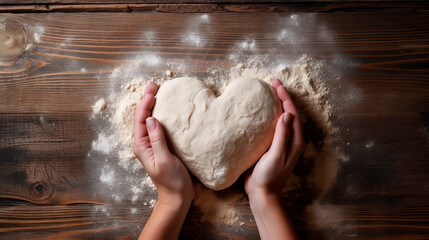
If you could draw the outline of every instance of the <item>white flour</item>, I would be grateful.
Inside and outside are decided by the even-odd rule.
[[[336,129],[332,125],[330,120],[331,106],[327,100],[328,90],[318,74],[325,68],[324,61],[318,61],[304,55],[292,63],[284,62],[266,66],[269,56],[258,56],[236,64],[228,69],[221,67],[212,67],[208,72],[208,76],[203,79],[216,92],[220,93],[227,85],[229,80],[242,76],[249,76],[261,79],[269,83],[276,78],[280,79],[294,98],[297,105],[300,110],[304,124],[309,121],[313,124],[316,124],[323,133],[324,137],[319,143],[309,142],[303,159],[310,159],[315,162],[311,172],[308,176],[303,177],[292,175],[289,179],[284,193],[298,189],[303,182],[314,185],[321,193],[328,191],[334,182],[338,168],[338,161],[346,158],[334,145],[334,137]],[[171,74],[159,74],[155,76],[145,76],[134,72],[133,67],[160,65],[165,64],[159,57],[151,55],[143,55],[138,57],[132,62],[114,69],[110,76],[112,81],[119,80],[123,81],[119,88],[108,96],[105,108],[105,113],[99,111],[100,100],[94,104],[95,113],[104,114],[108,121],[111,134],[107,136],[103,132],[99,134],[98,138],[93,144],[93,150],[107,154],[112,152],[120,162],[117,163],[132,172],[140,170],[142,166],[134,156],[131,148],[132,142],[133,122],[134,112],[147,84],[151,80],[159,84],[167,80]],[[202,209],[204,222],[212,219],[214,224],[221,223],[223,219],[225,224],[238,224],[239,214],[234,208],[234,201],[229,201],[227,205],[220,204],[226,199],[221,199],[212,194],[207,194],[208,190],[204,190],[205,194],[196,194],[197,198],[204,196],[204,201],[195,200],[194,204]],[[140,184],[132,185],[129,190],[132,202],[136,202],[144,194],[137,189],[147,188],[154,193],[154,185],[147,175],[143,180],[139,180]],[[151,207],[155,198],[153,194],[150,199],[144,201]],[[171,68],[170,72],[180,76],[180,71]],[[102,172],[103,179],[114,174],[105,175],[109,172]],[[112,182],[109,180],[101,180],[106,183]],[[229,213],[222,214],[222,210]],[[209,197],[211,201],[206,201]]]
[[[105,109],[106,105],[106,103],[104,99],[102,98],[98,100],[92,107],[93,113],[95,114],[99,113],[103,110]]]
[[[197,184],[195,197],[193,203],[196,207],[197,206],[202,213],[201,217],[201,221],[205,222],[209,222],[215,224],[237,225],[241,225],[239,213],[234,206],[243,196],[243,194],[237,194],[229,195],[226,197],[220,198],[216,196],[214,191],[204,187],[200,184]]]
[[[42,26],[36,26],[32,29],[33,31],[33,38],[36,43],[40,43],[41,41],[41,37],[44,33],[45,32],[45,28]]]
[[[327,229],[339,227],[344,219],[343,212],[342,208],[331,204],[326,203],[322,203],[318,200],[315,200],[312,204],[308,205],[305,210],[310,217],[309,225],[317,229],[322,229],[326,228]]]
[[[203,15],[192,17],[188,22],[187,26],[187,30],[181,37],[183,45],[195,47],[196,49],[201,48],[207,45],[207,40],[208,40],[205,35],[204,32],[210,32],[211,27],[210,22],[210,18],[208,14],[203,14]]]
[[[317,192],[318,199],[329,191],[335,181],[340,162],[348,159],[337,146],[336,139],[337,129],[332,125],[331,118],[333,107],[328,99],[329,93],[324,75],[332,66],[327,63],[302,54],[297,57],[280,57],[272,53],[264,55],[255,54],[258,42],[250,37],[236,43],[227,57],[228,64],[219,62],[219,66],[210,67],[206,72],[195,73],[195,61],[166,61],[156,54],[140,54],[113,69],[107,77],[109,94],[103,97],[105,104],[95,103],[93,107],[94,112],[91,118],[97,125],[97,136],[89,156],[94,154],[109,155],[109,159],[101,160],[100,181],[109,187],[112,199],[117,202],[128,201],[150,207],[156,205],[156,189],[151,180],[144,171],[141,164],[134,156],[131,148],[133,135],[133,122],[134,112],[149,81],[153,81],[159,85],[171,78],[187,76],[200,78],[216,93],[220,94],[231,79],[243,76],[256,77],[269,83],[276,78],[280,79],[292,96],[302,116],[305,130],[317,131],[320,137],[307,139],[307,147],[304,153],[303,161],[309,165],[309,173],[294,173],[289,177],[284,190],[285,197],[298,196],[300,187],[308,187]],[[235,206],[243,199],[241,194],[220,196],[203,187],[197,187],[194,203],[202,212],[201,219],[218,225],[244,225],[243,220]],[[200,30],[210,28],[210,16],[205,14],[192,19],[186,32],[182,37],[182,43],[198,48],[208,44]],[[308,41],[299,35],[300,15],[291,15],[286,21],[287,28],[281,29],[274,36],[281,44],[294,45]],[[317,38],[321,41],[330,41],[332,37],[328,29],[319,26]],[[309,218],[316,219],[320,217],[316,202],[307,208]],[[156,36],[155,32],[147,31],[142,34],[145,41],[152,44]],[[305,24],[316,25],[311,16]],[[244,50],[254,52],[251,58],[244,54]],[[137,213],[131,209],[131,213]]]

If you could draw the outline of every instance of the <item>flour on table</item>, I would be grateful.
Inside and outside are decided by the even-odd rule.
[[[340,226],[345,219],[344,212],[341,207],[337,206],[327,203],[323,203],[316,199],[312,204],[308,205],[305,210],[310,217],[310,221],[308,224],[316,229],[331,228],[335,227]]]
[[[44,26],[35,26],[32,28],[33,32],[33,38],[36,43],[40,43],[41,41],[41,36],[44,34],[45,30]]]
[[[92,146],[93,150],[101,152],[105,154],[110,154],[113,149],[115,146],[115,142],[113,138],[113,136],[106,136],[105,134],[101,133],[98,136],[97,140],[92,142]]]
[[[328,99],[329,92],[324,81],[321,76],[325,68],[327,67],[325,62],[316,60],[306,55],[304,55],[294,62],[281,61],[271,64],[269,63],[271,59],[267,56],[252,57],[245,62],[240,62],[225,72],[222,68],[216,67],[211,68],[210,71],[214,76],[209,79],[209,85],[220,88],[224,87],[225,81],[220,79],[233,79],[241,76],[248,77],[254,77],[265,81],[269,83],[276,78],[280,80],[294,99],[304,124],[308,123],[317,126],[323,134],[323,138],[317,142],[307,142],[308,146],[304,153],[304,158],[313,159],[314,165],[310,174],[304,179],[308,184],[312,184],[322,194],[328,191],[335,181],[339,163],[348,159],[336,145],[335,147],[337,129],[332,124],[330,119],[332,112],[332,107]],[[285,188],[292,189],[288,184],[293,182],[289,181]],[[303,182],[295,180],[293,183],[296,187],[297,182]]]
[[[366,143],[365,146],[367,148],[372,148],[375,144],[375,142],[374,141],[370,141]]]
[[[99,113],[106,108],[106,103],[104,99],[105,98],[102,98],[100,99],[96,102],[95,103],[92,107],[93,113],[95,114]]]
[[[132,152],[133,126],[133,119],[135,110],[149,81],[153,81],[159,85],[171,78],[173,72],[175,77],[188,76],[199,78],[217,94],[222,93],[231,80],[240,77],[254,77],[270,83],[276,78],[280,79],[292,96],[300,112],[305,127],[315,126],[320,132],[321,138],[307,142],[307,147],[304,153],[304,162],[312,162],[310,173],[303,175],[293,173],[286,183],[284,194],[288,196],[296,197],[301,186],[309,186],[318,192],[320,196],[328,192],[335,182],[340,162],[348,159],[336,145],[336,134],[338,130],[332,124],[330,117],[332,113],[332,106],[328,99],[329,92],[324,80],[321,76],[327,67],[326,62],[314,59],[304,54],[296,60],[274,60],[268,55],[259,55],[250,58],[230,57],[232,64],[208,68],[207,72],[193,75],[188,73],[190,67],[182,62],[173,62],[165,63],[163,59],[158,56],[149,54],[140,56],[114,69],[109,76],[110,92],[108,96],[103,96],[106,102],[104,111],[100,112],[100,118],[107,120],[107,126],[99,129],[103,136],[99,136],[93,145],[93,150],[102,153],[109,152],[113,159],[109,164],[118,171],[128,172],[127,178],[120,174],[114,174],[115,181],[119,181],[123,187],[116,190],[124,196],[118,201],[130,201],[152,207],[156,204],[156,189],[149,176],[141,170],[141,165]],[[234,207],[241,201],[243,197],[219,196],[204,187],[198,187],[193,204],[202,211],[201,220],[217,224],[235,225],[240,224],[240,214]],[[165,69],[157,73],[143,73],[137,69],[150,69],[155,66]],[[115,144],[110,144],[111,148],[108,152],[105,142],[106,138],[115,140]],[[132,174],[140,174],[138,178]]]
[[[101,172],[100,180],[104,183],[105,183],[109,185],[113,184],[114,178],[115,176],[114,171],[110,170],[109,170],[102,169],[102,174]]]
[[[207,45],[208,39],[209,39],[205,33],[206,33],[210,32],[211,28],[210,22],[210,18],[208,14],[201,14],[203,15],[196,16],[190,19],[190,20],[188,24],[187,31],[183,34],[181,38],[182,40],[182,44],[189,46],[191,46],[197,48],[201,48]]]
[[[250,49],[250,50],[254,50],[256,48],[256,44],[255,40],[245,40],[243,41],[238,43],[239,48],[243,50]]]
[[[201,221],[205,222],[209,222],[213,224],[238,225],[240,224],[240,216],[238,212],[234,206],[243,196],[242,194],[237,194],[231,195],[226,198],[221,199],[215,195],[215,192],[202,186],[199,183],[196,188],[195,197],[193,204],[202,212]]]

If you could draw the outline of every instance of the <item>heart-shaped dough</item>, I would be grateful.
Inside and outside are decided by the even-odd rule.
[[[277,117],[281,114],[281,107],[276,95],[271,86],[264,82],[254,78],[240,78],[232,81],[218,98],[202,81],[193,78],[183,77],[168,81],[161,86],[156,96],[156,103],[153,110],[153,116],[159,120],[163,127],[171,151],[179,157],[190,171],[206,186],[214,190],[220,190],[228,187],[234,183],[242,173],[253,165],[270,146],[273,136]]]

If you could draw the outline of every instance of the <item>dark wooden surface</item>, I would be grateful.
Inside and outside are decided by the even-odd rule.
[[[99,178],[88,171],[87,154],[95,137],[94,127],[89,120],[91,104],[106,92],[106,84],[98,78],[137,53],[154,52],[167,60],[193,60],[193,72],[203,72],[209,66],[226,60],[236,42],[248,38],[256,38],[259,53],[277,52],[294,57],[307,53],[316,58],[334,62],[339,57],[346,60],[341,78],[342,84],[331,86],[331,98],[341,97],[332,120],[339,127],[344,149],[350,160],[342,165],[334,187],[323,199],[341,213],[339,218],[327,216],[328,226],[320,230],[309,226],[305,206],[311,200],[304,197],[287,199],[287,206],[302,237],[309,239],[429,239],[429,13],[345,13],[299,14],[301,21],[306,22],[299,33],[303,40],[292,49],[278,43],[273,34],[282,29],[277,21],[290,15],[261,13],[246,14],[216,13],[210,15],[210,29],[201,30],[207,41],[205,47],[195,49],[182,42],[181,37],[187,30],[187,24],[196,15],[144,12],[140,13],[77,13],[1,14],[0,17],[18,21],[27,26],[45,26],[40,43],[32,41],[33,47],[12,62],[0,67],[0,239],[135,239],[151,212],[149,208],[138,203],[127,202],[120,204],[110,202],[93,193],[94,182]],[[193,206],[190,211],[181,235],[181,239],[258,239],[256,225],[246,221],[244,226],[225,226],[220,229],[199,220],[201,212]],[[315,38],[315,29],[309,25],[322,25],[332,32],[334,39],[328,43]],[[148,28],[157,33],[158,41],[152,46],[141,40],[141,32]],[[252,215],[244,198],[237,207],[244,217]],[[238,182],[228,192],[242,192]],[[129,215],[131,208],[136,208],[140,215]],[[348,91],[353,97],[345,98],[341,91]],[[97,209],[101,207],[108,209],[109,216]],[[368,142],[374,142],[374,147],[366,148]],[[69,38],[66,47],[60,44]],[[87,72],[79,71],[84,66]]]
[[[326,2],[358,2],[353,0],[272,0],[268,1],[264,0],[166,0],[162,1],[150,0],[128,0],[124,1],[116,0],[2,0],[3,4],[57,4],[65,4],[98,3],[102,4],[109,3],[153,3],[157,4],[172,3],[184,3],[195,4],[218,3],[243,3],[247,4],[260,3],[268,3],[266,2],[274,3],[305,2],[303,3]],[[359,2],[406,2],[408,1],[400,0],[362,0]],[[426,0],[413,0],[413,2],[423,2]]]
[[[257,3],[249,1],[244,2],[238,1],[208,1],[204,3],[197,2],[175,1],[166,1],[161,4],[155,2],[143,1],[128,2],[122,1],[81,1],[62,1],[60,5],[54,1],[26,1],[6,0],[6,4],[0,5],[0,12],[4,13],[49,12],[121,12],[144,11],[151,10],[161,12],[177,12],[192,13],[199,12],[203,13],[214,12],[238,12],[242,13],[257,12],[356,12],[369,11],[373,12],[377,11],[382,12],[427,12],[429,5],[426,1],[361,1],[357,2],[353,1],[296,1],[283,3],[274,1]]]

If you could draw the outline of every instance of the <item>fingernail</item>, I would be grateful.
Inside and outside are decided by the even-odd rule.
[[[290,113],[288,112],[286,112],[283,117],[283,121],[285,125],[288,125],[292,119],[292,117]]]
[[[156,126],[156,125],[155,121],[153,117],[148,117],[146,120],[146,124],[148,128],[148,129],[153,130]]]
[[[154,97],[154,95],[150,93],[146,94],[145,98],[150,99],[148,98]]]
[[[149,82],[149,86],[148,86],[150,90],[154,91],[155,89],[155,83],[151,81]]]

